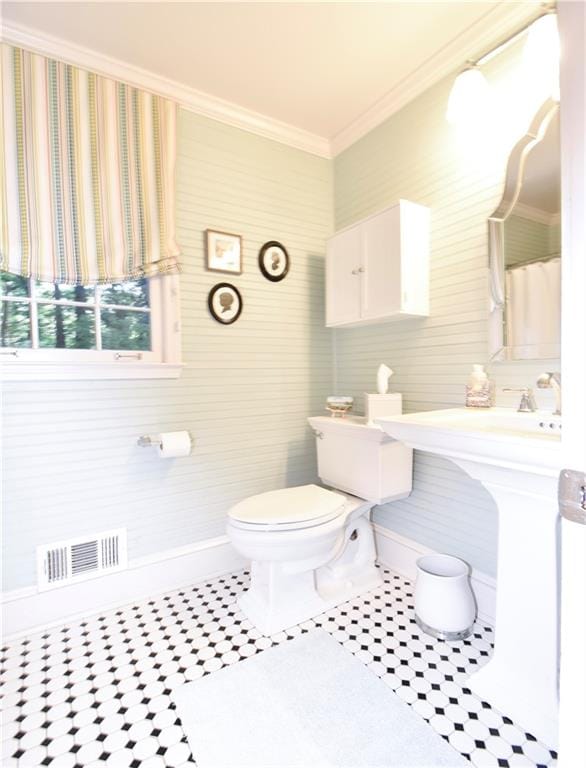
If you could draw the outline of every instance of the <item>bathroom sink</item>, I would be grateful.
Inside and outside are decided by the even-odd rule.
[[[467,459],[474,458],[484,463],[526,470],[536,469],[541,473],[557,475],[561,467],[561,418],[544,411],[520,413],[512,409],[504,408],[475,409],[471,408],[455,408],[383,418],[376,420],[386,433],[414,448],[441,454],[448,457]]]
[[[557,481],[561,465],[561,419],[546,412],[520,413],[512,409],[498,408],[483,409],[457,408],[376,419],[385,432],[410,447],[448,458],[483,485],[495,501],[499,511],[495,649],[491,660],[468,679],[468,686],[475,694],[512,718],[550,746],[556,746],[558,701],[557,686],[558,645],[557,618],[559,614],[558,584],[559,572]]]

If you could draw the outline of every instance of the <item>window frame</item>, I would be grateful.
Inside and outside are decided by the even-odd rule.
[[[0,347],[1,374],[0,378],[5,381],[39,380],[98,379],[179,378],[181,371],[181,330],[179,310],[179,280],[177,275],[160,275],[149,278],[149,312],[151,319],[151,351],[30,348],[26,347]],[[35,320],[36,304],[33,286],[28,300],[31,306],[31,319]],[[63,306],[76,306],[68,301],[64,301]],[[87,308],[95,310],[95,304],[88,303]],[[51,300],[41,303],[56,304]],[[21,301],[28,301],[22,296]]]

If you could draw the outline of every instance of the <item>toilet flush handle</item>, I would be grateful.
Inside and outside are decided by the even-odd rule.
[[[316,438],[320,439],[324,439],[324,433],[318,430],[314,429],[313,431]]]

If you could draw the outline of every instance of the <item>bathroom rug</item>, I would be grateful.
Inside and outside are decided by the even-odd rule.
[[[316,629],[175,689],[172,696],[198,768],[432,768],[469,766],[468,761],[457,752],[379,678],[325,631]]]

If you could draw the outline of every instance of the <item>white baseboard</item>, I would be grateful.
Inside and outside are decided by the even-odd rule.
[[[222,536],[131,561],[127,569],[95,579],[40,593],[35,586],[3,593],[1,598],[3,638],[9,640],[86,617],[142,599],[203,581],[216,576],[244,568],[248,563],[234,551],[226,536]],[[379,525],[374,524],[375,536],[379,563],[408,578],[415,579],[417,558],[434,551]],[[471,581],[477,602],[479,619],[493,626],[495,617],[496,582],[492,577],[477,571],[472,571]]]
[[[428,548],[411,539],[402,536],[378,524],[374,524],[376,546],[379,563],[410,579],[415,579],[417,571],[416,566],[416,560],[423,555],[433,554],[434,550]],[[496,602],[496,579],[476,570],[472,569],[471,578],[471,584],[476,599],[479,619],[491,626],[495,625]]]
[[[4,639],[12,639],[63,624],[74,619],[84,618],[116,607],[215,577],[245,567],[246,561],[237,554],[225,535],[130,561],[126,570],[49,591],[39,592],[35,586],[3,593],[2,598],[2,623]]]

